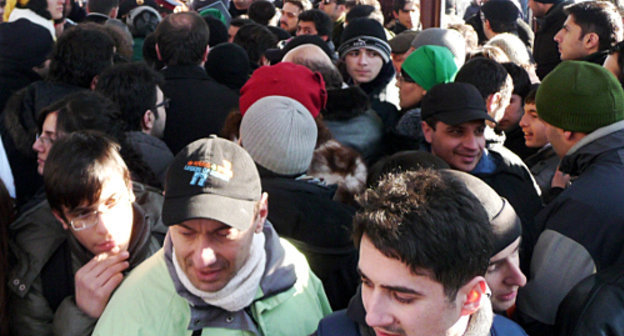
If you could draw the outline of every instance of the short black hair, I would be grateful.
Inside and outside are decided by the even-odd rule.
[[[50,80],[87,88],[89,88],[92,82],[94,77],[113,64],[114,47],[115,43],[109,35],[99,29],[95,29],[88,26],[78,25],[65,31],[58,39],[52,51],[49,72],[48,76]]]
[[[358,198],[361,208],[354,217],[353,240],[358,247],[364,234],[385,257],[396,259],[407,265],[414,274],[430,274],[431,278],[443,285],[445,293],[450,300],[455,298],[458,290],[475,276],[483,276],[486,272],[493,247],[493,238],[492,229],[486,212],[479,200],[467,188],[463,182],[439,171],[426,169],[422,170],[388,174],[372,189],[368,189]]]
[[[154,110],[157,103],[157,87],[163,87],[164,80],[161,74],[155,71],[143,63],[128,63],[114,66],[103,72],[99,77],[95,90],[109,98],[118,105],[121,112],[121,118],[125,121],[126,127],[126,131],[140,131],[142,118],[147,110]],[[158,113],[154,113],[155,117],[158,117]]]
[[[572,16],[575,23],[581,27],[581,37],[592,32],[596,33],[599,37],[599,50],[605,50],[613,46],[621,39],[622,33],[622,18],[614,4],[607,1],[585,1],[570,5],[564,8],[565,14]]]
[[[312,10],[307,10],[301,13],[298,18],[299,21],[310,22],[314,22],[315,27],[319,36],[327,36],[331,39],[332,28],[332,21],[330,17],[324,12],[318,9],[310,9]]]
[[[524,103],[527,104],[535,104],[536,94],[540,84],[532,84],[530,89],[527,95],[524,100]]]
[[[504,86],[508,74],[505,68],[499,63],[493,60],[483,57],[476,57],[465,63],[459,70],[455,78],[455,82],[462,82],[472,84],[478,89],[484,99],[486,99],[490,95],[500,91]]]
[[[156,42],[163,62],[168,65],[197,65],[202,62],[209,42],[209,31],[208,26],[200,15],[194,12],[182,12],[170,14],[159,24],[155,32]]]
[[[511,77],[513,82],[514,88],[512,93],[517,95],[521,97],[523,101],[529,92],[531,88],[531,82],[528,74],[526,70],[515,63],[510,62],[508,63],[503,63],[502,66],[506,69],[508,73]]]
[[[87,3],[87,8],[89,12],[93,12],[108,15],[114,7],[119,7],[119,0],[89,0]]]
[[[112,139],[100,132],[94,131],[79,131],[59,139],[54,143],[46,160],[44,171],[44,185],[48,202],[51,208],[60,214],[65,219],[63,208],[70,210],[75,208],[84,203],[93,204],[99,199],[104,182],[110,178],[111,173],[121,174],[128,189],[132,190],[130,173],[120,154],[120,146]]]
[[[254,23],[254,21],[249,19],[240,17],[235,17],[237,18],[233,18],[230,22],[230,26],[241,27],[245,25],[250,23]]]
[[[419,5],[419,1],[417,0],[393,0],[392,4],[393,6],[393,11],[398,13],[399,11],[404,9],[405,5],[412,3]]]
[[[237,44],[243,48],[247,52],[250,62],[254,64],[259,64],[260,59],[265,53],[267,49],[276,47],[277,39],[273,33],[264,26],[254,23],[248,24],[241,27],[234,38],[233,43]]]
[[[265,0],[259,0],[252,2],[247,11],[250,20],[262,25],[268,25],[269,21],[275,16],[276,12],[275,6],[272,2]]]

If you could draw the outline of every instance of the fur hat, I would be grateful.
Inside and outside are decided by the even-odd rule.
[[[52,50],[54,41],[47,29],[26,19],[20,19],[13,22],[5,22],[0,24],[0,60],[8,60],[23,65],[28,68],[32,68],[41,64],[45,61]]]
[[[272,66],[264,66],[257,69],[240,91],[239,106],[241,114],[244,115],[249,107],[261,98],[269,96],[280,96],[289,97],[304,105],[309,112],[316,118],[322,109],[326,106],[327,94],[322,76],[317,72],[313,72],[304,66],[288,62],[282,62]]]
[[[561,63],[544,78],[536,94],[536,105],[539,117],[549,124],[565,130],[589,133],[601,127],[620,121],[624,119],[624,90],[614,75],[601,66],[586,61],[566,61]]]
[[[240,134],[242,145],[249,153],[257,164],[275,173],[282,175],[295,175],[305,173],[311,161],[316,144],[318,132],[315,120],[310,112],[299,102],[291,98],[280,96],[269,96],[260,99],[248,108],[241,121]]]
[[[364,18],[358,18],[349,23],[343,32],[341,38],[341,44],[338,50],[340,58],[344,58],[346,54],[350,51],[362,48],[370,49],[379,53],[386,64],[390,59],[391,48],[387,41],[385,31],[382,25],[374,19]]]

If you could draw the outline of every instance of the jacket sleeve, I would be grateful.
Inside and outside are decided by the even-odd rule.
[[[61,303],[55,313],[53,324],[53,329],[54,335],[73,336],[84,336],[91,335],[97,321],[97,320],[84,313],[76,304],[73,296],[67,296]]]
[[[18,336],[35,335],[52,336],[52,321],[54,317],[52,310],[49,305],[42,292],[41,279],[36,279],[31,286],[28,292],[22,297],[12,292],[10,295],[9,310],[11,315],[10,322],[11,335]]]

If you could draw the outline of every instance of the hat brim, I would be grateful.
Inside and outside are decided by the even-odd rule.
[[[162,211],[162,219],[164,224],[168,226],[176,225],[188,220],[202,218],[215,220],[242,231],[246,230],[252,225],[255,205],[257,201],[251,200],[241,200],[213,194],[201,194],[190,197],[181,197],[173,199],[165,199]]]
[[[463,109],[459,111],[457,110],[452,111],[435,113],[433,116],[438,120],[443,122],[449,125],[454,126],[467,122],[475,120],[487,120],[492,122],[496,122],[487,112],[479,109]]]

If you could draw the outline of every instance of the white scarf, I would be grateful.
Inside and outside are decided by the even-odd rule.
[[[180,267],[177,261],[174,247],[172,247],[172,259],[176,273],[182,284],[190,293],[200,298],[207,303],[213,306],[219,307],[230,312],[236,312],[250,305],[253,301],[265,269],[266,259],[266,251],[264,250],[265,236],[262,232],[260,233],[254,233],[248,257],[246,262],[231,280],[220,290],[216,292],[206,292],[199,289],[194,286]]]
[[[37,24],[47,29],[50,33],[52,37],[53,41],[56,41],[56,32],[53,21],[45,18],[37,14],[33,11],[29,9],[18,8],[14,8],[9,17],[9,22],[13,22],[23,18],[28,20],[35,24]]]

